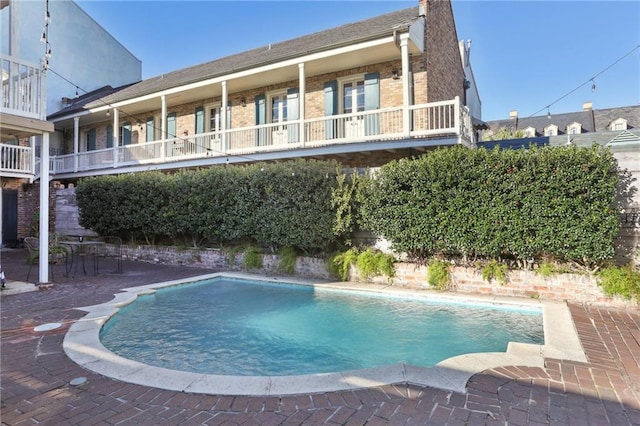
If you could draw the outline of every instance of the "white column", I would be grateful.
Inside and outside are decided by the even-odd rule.
[[[410,134],[410,125],[411,121],[410,116],[411,113],[409,108],[411,104],[410,68],[408,42],[409,34],[402,34],[400,38],[402,69],[402,81],[403,89],[402,87],[403,99],[403,133],[407,138]]]
[[[115,169],[117,166],[118,160],[119,134],[119,111],[117,108],[113,108],[113,160],[112,162]]]
[[[166,155],[166,148],[165,150],[166,145],[167,133],[167,108],[166,95],[162,95],[161,98],[161,137],[162,141],[160,151],[160,157],[163,163]]]
[[[73,121],[74,121],[73,133],[74,153],[74,172],[77,172],[79,167],[79,159],[78,155],[79,151],[79,117],[74,117]]]
[[[223,149],[224,153],[226,153],[228,149],[227,140],[228,140],[227,127],[227,115],[229,114],[228,109],[228,101],[227,82],[222,80],[221,85],[222,88],[221,123],[222,132],[221,137],[221,145]]]
[[[304,148],[306,140],[305,127],[305,108],[306,90],[305,67],[305,63],[298,64],[299,70],[299,140]]]
[[[48,283],[49,270],[48,269],[49,265],[48,261],[49,257],[49,196],[49,133],[47,132],[42,135],[41,151],[40,194],[39,233],[39,248],[40,252],[39,261],[39,283]]]
[[[3,195],[2,184],[2,178],[0,175],[0,249],[4,247],[2,243],[3,239],[3,231],[2,233],[3,225],[3,221],[1,212],[3,211],[2,202]],[[1,263],[0,261],[0,265],[1,267]]]

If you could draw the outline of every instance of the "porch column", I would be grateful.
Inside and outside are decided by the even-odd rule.
[[[118,159],[119,133],[119,111],[117,108],[113,108],[113,167],[115,168],[117,167]]]
[[[41,148],[40,179],[40,196],[39,229],[39,249],[40,253],[39,260],[39,283],[48,283],[49,267],[49,211],[49,133],[45,132],[42,136]]]
[[[228,149],[227,141],[228,137],[227,132],[227,124],[228,120],[227,116],[230,112],[228,110],[228,99],[227,82],[222,80],[221,85],[222,89],[221,122],[221,127],[222,131],[221,136],[221,145],[225,154]]]
[[[401,57],[402,65],[402,82],[403,104],[403,133],[406,138],[410,135],[411,127],[411,112],[409,108],[411,104],[410,77],[410,72],[409,51],[408,46],[409,34],[402,34],[400,37]]]
[[[74,117],[73,122],[74,127],[73,128],[73,132],[74,154],[74,172],[77,172],[79,167],[79,160],[78,156],[79,150],[79,117]]]
[[[303,63],[298,64],[299,70],[299,140],[304,148],[306,140],[305,127],[305,99],[306,89],[305,82],[306,84],[305,75],[305,64]]]
[[[166,145],[167,133],[167,108],[166,95],[162,95],[161,98],[161,137],[162,141],[160,149],[160,157],[163,163],[166,155],[166,151],[165,149]]]

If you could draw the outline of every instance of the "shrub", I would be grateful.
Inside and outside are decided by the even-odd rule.
[[[295,268],[297,256],[295,249],[292,247],[284,247],[279,251],[279,255],[280,261],[279,260],[278,270],[285,273],[289,274],[293,274],[295,272]]]
[[[617,266],[604,268],[597,273],[598,282],[607,296],[619,295],[626,299],[630,299],[634,298],[640,302],[640,272],[636,271],[629,265],[625,266]]]
[[[451,278],[449,270],[449,266],[447,262],[442,261],[433,259],[429,262],[428,267],[428,278],[427,278],[429,285],[439,290],[444,290],[449,287]]]
[[[496,279],[500,284],[506,283],[506,279],[507,265],[504,264],[492,259],[482,268],[482,278],[485,280],[490,282],[492,279]]]
[[[357,261],[358,253],[357,249],[353,248],[345,252],[339,253],[334,254],[329,260],[328,265],[328,269],[331,274],[338,277],[343,281],[347,281],[349,278],[349,270],[351,265]]]
[[[356,265],[359,275],[365,280],[369,280],[371,277],[383,275],[387,277],[393,277],[395,273],[394,266],[395,259],[392,255],[383,253],[369,248],[359,254],[356,261]]]
[[[254,246],[250,246],[244,250],[242,265],[249,269],[259,269],[263,267],[263,261],[262,252],[259,248]]]
[[[618,231],[616,200],[620,175],[616,161],[610,151],[604,148],[552,147],[511,150],[466,149],[462,146],[433,151],[418,158],[393,161],[380,168],[373,179],[363,179],[361,183],[361,227],[391,240],[396,251],[405,252],[414,257],[425,259],[436,253],[442,253],[481,258],[513,258],[523,263],[529,258],[540,258],[547,255],[562,261],[570,261],[592,268],[613,256],[614,240]]]

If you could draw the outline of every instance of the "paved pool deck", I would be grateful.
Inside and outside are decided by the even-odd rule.
[[[446,424],[451,425],[499,424],[522,425],[555,424],[598,425],[640,425],[640,311],[636,308],[609,308],[576,304],[567,305],[586,359],[582,361],[564,359],[561,352],[545,353],[539,366],[511,365],[485,369],[471,375],[463,392],[401,382],[365,388],[282,395],[253,396],[224,394],[207,394],[157,388],[113,379],[84,368],[69,358],[63,347],[66,332],[87,314],[78,308],[110,302],[121,289],[192,277],[217,271],[130,262],[125,262],[123,274],[111,273],[107,264],[99,276],[77,274],[74,278],[64,278],[61,267],[55,267],[56,283],[49,288],[17,293],[11,280],[24,280],[26,276],[25,253],[19,250],[2,250],[2,264],[10,281],[1,298],[0,419],[3,425],[41,424],[62,425],[124,424],[287,425],[309,424],[362,425]],[[57,322],[63,325],[51,331],[35,332],[34,326]],[[70,384],[80,376],[87,380],[79,385]],[[26,284],[21,290],[34,290]]]

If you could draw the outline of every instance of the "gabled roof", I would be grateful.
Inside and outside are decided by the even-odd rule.
[[[640,105],[636,106],[630,106],[596,110],[594,111],[594,115],[596,127],[599,131],[609,130],[609,126],[611,122],[619,118],[622,118],[627,120],[629,128],[633,129],[636,128],[640,128]]]
[[[271,64],[309,54],[328,50],[393,34],[394,31],[406,29],[419,18],[418,6],[389,13],[361,21],[344,25],[286,41],[272,44],[175,71],[141,81],[132,85],[124,87],[101,99],[75,105],[75,111],[97,107],[205,80],[256,67]],[[58,111],[51,116],[60,116],[62,111]],[[66,114],[74,111],[65,108]]]
[[[522,118],[517,118],[517,126],[514,126],[516,119],[508,119],[489,121],[488,124],[494,133],[502,127],[509,128],[515,128],[515,130],[523,130],[529,127],[535,128],[538,133],[542,134],[547,126],[552,125],[556,125],[559,131],[564,133],[567,127],[575,122],[582,124],[582,132],[594,132],[595,130],[592,111],[582,111],[578,112],[556,114],[552,114],[550,118],[546,115]]]
[[[115,92],[119,91],[129,86],[131,84],[114,88],[110,86],[106,86],[84,94],[75,98],[69,99],[63,98],[63,103],[67,103],[67,105],[55,113],[48,116],[48,120],[54,119],[60,116],[63,116],[74,111],[81,110],[86,105],[96,101]]]

